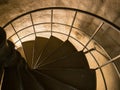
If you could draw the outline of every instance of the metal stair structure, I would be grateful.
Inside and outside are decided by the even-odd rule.
[[[102,67],[104,67],[120,58],[120,55],[116,56],[115,58],[111,59],[106,63],[101,65],[96,59],[94,55],[91,52],[95,50],[95,48],[88,48],[88,46],[94,38],[102,28],[105,23],[110,26],[114,28],[116,30],[120,30],[120,28],[114,24],[107,20],[101,17],[88,12],[76,9],[71,8],[57,7],[48,7],[50,8],[46,8],[34,10],[23,14],[15,18],[2,27],[0,27],[0,80],[1,90],[97,90],[98,84],[100,84],[98,76],[97,75],[99,71],[101,74],[104,85],[104,90],[108,90],[107,84],[106,81]],[[89,39],[85,44],[74,36],[75,30],[78,35],[80,30],[80,29],[74,25],[77,22],[76,19],[79,15],[79,13],[83,13],[84,14],[89,15],[100,20],[100,24],[98,24],[96,28],[92,34]],[[70,11],[72,12],[71,19],[72,17],[71,25],[67,24],[61,23],[62,21],[55,22],[54,17],[59,13],[55,14],[53,13],[58,10],[58,11],[65,10],[69,12]],[[93,68],[91,68],[89,59],[85,56],[88,52],[94,59],[97,65],[97,67]],[[27,24],[25,26],[25,23],[20,25],[19,24],[24,19],[25,19]],[[79,51],[77,46],[75,46],[75,42],[79,43],[79,45],[81,49]],[[43,16],[47,18],[44,21],[46,22],[42,22],[42,17],[40,16]],[[58,25],[57,29],[61,29],[58,32],[56,28],[57,24]],[[9,28],[13,34],[9,33]],[[30,22],[28,23],[27,21],[28,17]],[[45,10],[45,13],[41,13],[42,11],[44,12]],[[70,29],[67,31],[68,27]],[[18,21],[18,26],[17,27],[17,23]],[[25,27],[22,27],[23,24]],[[37,19],[33,18],[37,17]],[[68,22],[71,20],[67,20]],[[21,26],[22,28],[18,28]]]
[[[96,76],[95,71],[94,69],[90,69],[83,51],[79,52],[76,49],[68,40],[64,42],[59,39],[58,39],[55,37],[51,36],[47,41],[48,41],[45,46],[44,48],[43,45],[40,45],[39,40],[41,40],[44,38],[38,37],[34,40],[36,41],[30,41],[22,43],[26,58],[26,63],[24,59],[20,54],[20,53],[13,48],[10,50],[14,51],[10,54],[13,55],[15,52],[16,58],[10,58],[11,61],[9,62],[12,64],[4,66],[4,76],[2,86],[2,90],[28,90],[26,89],[33,90],[78,90],[95,90],[96,88]],[[31,57],[33,51],[36,52],[34,49],[34,48],[41,49],[41,52],[39,52],[38,62],[36,60],[32,62],[32,55]],[[36,69],[32,69],[31,65],[33,64],[34,62],[37,68]],[[9,49],[10,45],[8,44],[7,48]],[[5,45],[7,42],[2,45],[5,46]],[[7,62],[8,61],[5,61],[5,65]],[[36,46],[35,43],[38,43]],[[46,42],[46,38],[45,41],[43,42]],[[36,57],[35,54],[34,57]],[[6,55],[5,58],[7,58]],[[11,62],[15,61],[14,62],[14,63]],[[87,86],[86,84],[87,81]],[[52,82],[52,86],[51,84]]]

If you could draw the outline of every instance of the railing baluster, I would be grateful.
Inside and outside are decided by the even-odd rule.
[[[70,29],[67,40],[68,40],[72,31],[73,26],[77,15],[77,11],[76,11],[71,25]]]
[[[107,65],[112,63],[118,59],[119,57],[120,59],[120,55],[117,56],[111,59],[104,64],[100,66],[98,66],[95,70],[99,69],[106,66]]]
[[[22,45],[22,43],[21,38],[19,36],[15,28],[11,22],[11,25],[13,29],[14,30],[16,35],[17,35],[18,38]]]
[[[35,36],[36,39],[36,32],[34,23],[33,18],[31,12],[30,15],[31,20],[33,28],[33,29]],[[34,60],[34,52],[35,52],[33,47],[33,51],[32,55],[33,53],[32,60],[31,67],[34,67],[33,62],[34,62],[33,58]]]
[[[51,34],[52,36],[53,24],[53,8],[51,11]]]
[[[84,47],[83,50],[84,52],[84,50],[88,45],[98,32],[101,28],[103,26],[104,22],[102,22],[98,27],[90,38],[89,40]]]
[[[35,39],[36,37],[36,32],[34,23],[33,18],[31,13],[30,12],[30,17],[32,24],[35,35]]]

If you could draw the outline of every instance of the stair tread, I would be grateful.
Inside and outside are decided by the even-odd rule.
[[[33,73],[33,74],[38,81],[44,85],[45,89],[46,90],[79,90],[75,88],[74,87],[61,82],[55,79],[50,77],[47,75],[41,73],[36,70],[35,70],[31,72]]]
[[[29,66],[31,67],[33,55],[33,51],[34,41],[26,41],[28,42],[23,42],[22,44],[23,48],[26,58],[26,60]]]
[[[84,51],[78,51],[80,52],[76,52],[68,55],[64,57],[62,57],[58,59],[54,60],[51,62],[45,64],[41,64],[44,65],[39,68],[43,69],[41,68],[84,68],[89,69],[89,66],[86,58],[83,52]]]
[[[63,41],[53,36],[51,36],[49,40],[48,41],[48,42],[45,47],[43,51],[39,60],[39,63],[41,63],[43,59],[47,57],[57,49],[63,42]]]
[[[61,57],[65,56],[69,54],[77,51],[75,47],[67,40],[68,41],[66,41],[56,50],[50,55],[49,54],[49,58],[48,56],[45,60],[44,58],[43,64],[42,62],[41,65],[52,61],[53,60],[55,60]],[[40,65],[39,64],[39,66],[40,66]]]
[[[43,86],[39,83],[38,82],[34,76],[33,76],[31,72],[26,69],[23,68],[23,70],[22,68],[20,72],[22,81],[23,87],[24,90],[44,90]]]
[[[35,66],[38,61],[37,61],[39,56],[40,56],[42,52],[48,41],[48,39],[43,37],[36,37],[34,45],[34,54],[33,61],[34,59],[33,66]]]
[[[96,90],[96,81],[95,70],[91,69],[90,70],[82,69],[55,69],[57,70],[51,69],[46,70],[48,69],[44,70],[39,70],[39,72],[40,72],[56,79],[71,85],[78,88],[78,89],[83,90]]]

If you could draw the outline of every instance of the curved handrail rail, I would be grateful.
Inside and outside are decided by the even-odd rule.
[[[42,8],[30,11],[29,11],[18,16],[7,23],[2,27],[4,28],[11,23],[17,19],[25,15],[38,11],[46,10],[53,9],[57,9],[70,10],[79,12],[84,13],[97,18],[105,22],[115,29],[116,30],[120,31],[120,27],[116,25],[110,21],[102,17],[95,14],[91,13],[90,12],[78,9],[65,7],[49,7],[45,8]]]

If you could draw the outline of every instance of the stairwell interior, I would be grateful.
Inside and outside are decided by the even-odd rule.
[[[20,71],[21,78],[20,82],[22,82],[21,88],[14,90],[22,90],[26,89],[35,90],[119,90],[120,86],[119,85],[120,81],[119,72],[119,66],[113,63],[111,63],[103,67],[100,67],[110,60],[112,60],[109,51],[111,49],[103,49],[107,46],[103,43],[106,41],[111,43],[108,36],[102,37],[104,35],[104,31],[108,28],[115,33],[119,33],[120,35],[119,28],[115,25],[110,23],[110,22],[103,18],[88,12],[83,11],[78,9],[69,8],[55,7],[50,8],[44,8],[31,11],[21,15],[17,17],[9,22],[3,27],[6,32],[8,40],[12,41],[15,45],[15,49],[19,51],[24,59],[28,66],[23,69],[23,67]],[[10,81],[11,79],[15,84],[15,80],[8,78],[11,74],[10,72],[16,70],[9,68],[12,70],[4,71],[4,76],[2,81],[3,83],[3,90],[8,90],[9,87],[13,89],[12,85]],[[82,18],[86,18],[86,21],[84,25]],[[13,73],[13,77],[14,76],[19,74]],[[10,84],[8,88],[6,83]],[[32,78],[32,83],[30,79],[30,78]],[[26,84],[27,81],[30,84]],[[91,25],[89,23],[92,21]],[[6,77],[6,80],[3,79]],[[27,70],[23,70],[26,68]],[[119,52],[118,57],[119,59]],[[83,28],[86,27],[86,29]]]

